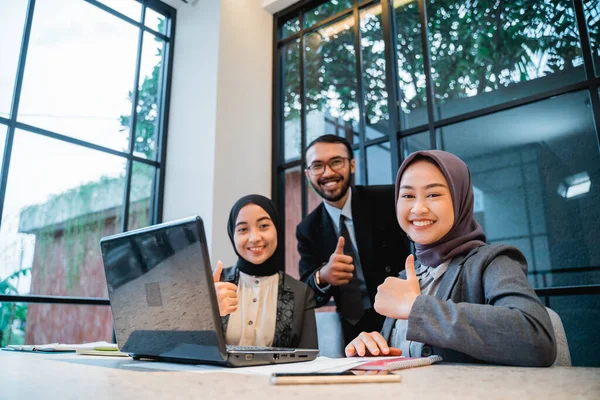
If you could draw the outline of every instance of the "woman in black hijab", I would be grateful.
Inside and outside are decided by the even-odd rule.
[[[235,203],[230,212],[228,223],[228,233],[238,258],[235,266],[223,269],[220,260],[214,275],[217,298],[227,345],[309,348],[317,349],[318,345],[314,309],[316,305],[313,292],[310,288],[285,273],[283,253],[279,244],[281,236],[278,217],[273,201],[263,196],[254,194],[242,197]]]

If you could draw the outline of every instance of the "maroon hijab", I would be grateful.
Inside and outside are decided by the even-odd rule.
[[[437,150],[412,152],[403,162],[398,171],[395,189],[395,204],[397,204],[401,178],[407,167],[416,161],[425,159],[434,163],[441,171],[447,180],[451,195],[454,211],[454,225],[446,235],[436,242],[428,245],[415,244],[416,252],[416,258],[426,265],[434,267],[459,255],[465,254],[475,248],[485,245],[486,237],[481,227],[473,217],[474,199],[474,194],[472,186],[470,173],[466,164],[458,157],[448,152]]]

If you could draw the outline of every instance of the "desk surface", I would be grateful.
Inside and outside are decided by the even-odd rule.
[[[269,385],[269,377],[237,374],[216,373],[202,374],[191,372],[173,372],[126,367],[134,361],[128,358],[85,356],[71,354],[51,355],[0,351],[0,391],[2,399],[119,399],[123,398],[166,399],[170,398],[241,399],[289,398],[310,399],[318,388],[319,397],[325,399],[376,398],[404,398],[408,395],[418,394],[422,399],[457,398],[491,399],[500,398],[539,399],[600,398],[600,368],[528,368],[470,365],[442,364],[400,371],[401,383],[370,384],[275,386]]]

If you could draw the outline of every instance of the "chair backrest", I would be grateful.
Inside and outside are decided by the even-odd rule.
[[[572,366],[569,348],[567,339],[566,335],[560,316],[556,312],[551,309],[546,307],[548,314],[549,314],[554,331],[557,345],[557,355],[555,361],[552,366]]]
[[[318,346],[320,351],[320,355],[331,358],[340,358],[345,356],[344,349],[343,333],[340,320],[338,314],[335,312],[315,312],[318,337]]]

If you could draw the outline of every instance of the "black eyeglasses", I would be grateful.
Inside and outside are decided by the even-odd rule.
[[[346,161],[351,159],[347,157],[335,157],[331,159],[326,163],[322,162],[315,162],[310,165],[306,168],[312,176],[317,176],[321,175],[325,172],[326,166],[329,166],[332,171],[337,171],[345,167]]]

